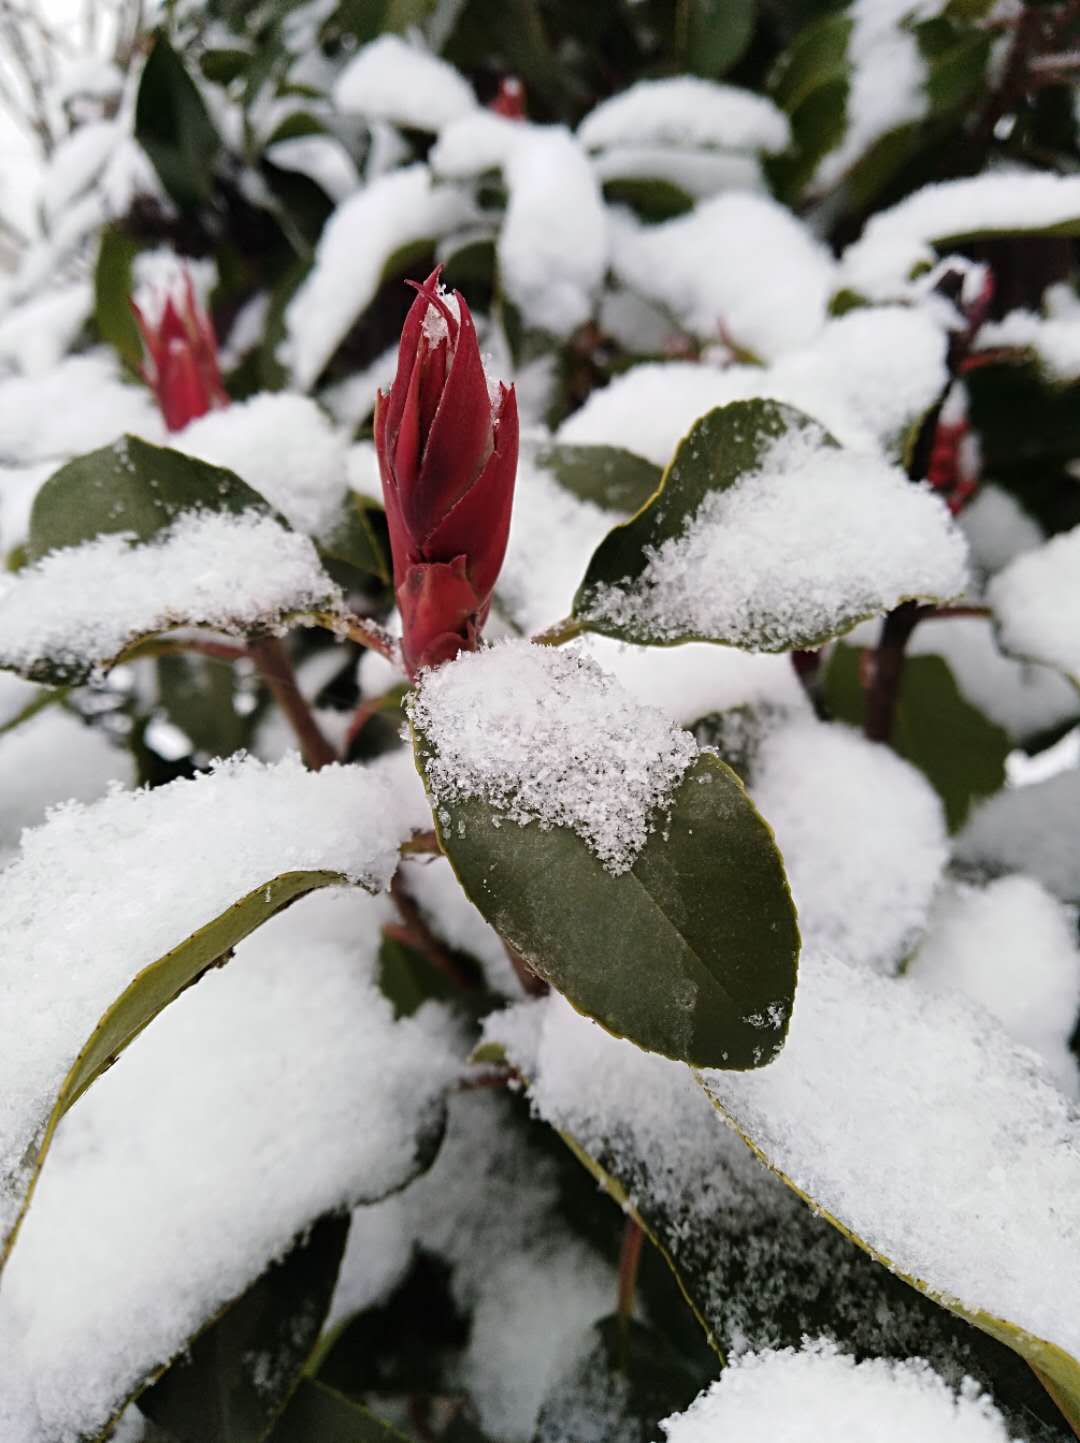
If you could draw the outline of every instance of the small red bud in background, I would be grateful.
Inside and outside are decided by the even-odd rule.
[[[439,285],[440,266],[422,285],[403,325],[396,375],[388,394],[377,396],[374,429],[391,544],[395,588],[403,625],[403,654],[410,675],[477,647],[507,545],[518,454],[518,418],[515,391],[502,384],[489,389],[469,308],[460,293],[446,294]]]
[[[954,515],[959,513],[971,498],[978,486],[980,461],[978,443],[971,430],[968,418],[966,392],[962,382],[953,384],[946,396],[935,428],[927,470],[927,481],[940,492]]]
[[[210,410],[226,406],[229,400],[221,380],[216,339],[212,323],[196,299],[190,275],[185,269],[180,297],[167,294],[156,324],[151,323],[134,300],[130,302],[145,346],[146,358],[142,375],[155,392],[166,427],[175,432]]]
[[[495,113],[512,120],[523,120],[526,116],[526,97],[525,88],[521,80],[514,76],[505,76],[500,80],[498,92],[490,103],[488,108]]]

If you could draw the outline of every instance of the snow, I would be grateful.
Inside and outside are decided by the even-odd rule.
[[[1018,742],[1051,730],[1080,714],[1080,698],[1075,687],[1055,669],[1034,663],[1017,660],[1002,653],[996,641],[992,621],[978,617],[930,617],[920,621],[907,647],[910,655],[938,654],[946,661],[962,695]]]
[[[28,539],[33,505],[40,487],[53,473],[57,466],[53,461],[22,466],[7,466],[0,464],[0,548],[9,555],[13,549],[26,543]]]
[[[839,143],[820,160],[813,181],[814,190],[825,190],[837,184],[851,167],[868,152],[875,143],[893,131],[922,119],[928,113],[927,68],[911,23],[933,18],[945,8],[946,0],[855,0],[848,10],[852,23],[846,58],[851,71],[845,106],[845,130]]]
[[[134,760],[127,748],[113,743],[100,727],[90,727],[60,706],[48,706],[12,730],[0,735],[0,856],[18,844],[22,829],[42,822],[47,807],[71,799],[84,802],[94,801],[114,783],[127,788],[135,784]]]
[[[662,224],[642,227],[625,220],[616,230],[612,268],[624,284],[669,309],[692,334],[704,339],[731,339],[737,346],[766,361],[811,341],[825,322],[827,302],[834,287],[834,263],[826,248],[785,208],[767,196],[731,193],[698,204],[693,211]]]
[[[915,191],[890,208],[872,216],[859,239],[844,252],[840,269],[841,285],[870,298],[895,296],[917,268],[932,266],[936,258],[933,247],[966,237],[997,233],[1034,234],[1080,219],[1080,177],[1002,168],[973,177],[935,183]]]
[[[739,151],[781,152],[791,140],[787,118],[772,101],[753,92],[689,75],[639,81],[597,105],[578,126],[578,138],[588,150],[641,146],[710,147]]]
[[[991,580],[987,592],[1004,650],[1018,656],[1052,665],[1069,674],[1080,686],[1080,525],[1069,532],[1056,535],[1039,548],[1022,554]]]
[[[676,362],[639,364],[596,391],[560,427],[559,440],[622,445],[664,466],[694,420],[717,405],[759,397],[786,402],[812,415],[843,444],[864,451],[881,450],[895,457],[909,431],[937,399],[947,381],[944,333],[925,312],[907,307],[888,306],[855,311],[827,322],[807,345],[764,367],[737,365],[719,369],[709,365]]]
[[[416,822],[416,808],[398,806],[399,790],[385,771],[334,766],[309,774],[294,756],[272,768],[242,757],[216,766],[212,772],[150,791],[116,792],[91,806],[72,804],[54,811],[44,825],[24,835],[21,853],[0,875],[0,912],[7,941],[0,964],[0,1016],[4,1030],[0,1058],[0,1225],[6,1230],[14,1220],[27,1179],[25,1160],[37,1142],[62,1082],[101,1015],[140,972],[253,890],[286,872],[326,870],[377,891],[387,885],[397,862],[398,848]]]
[[[320,399],[338,424],[353,432],[371,417],[378,391],[389,389],[396,371],[398,350],[396,343],[383,352],[367,367],[350,375],[321,393]],[[378,494],[381,500],[381,488]]]
[[[893,972],[921,935],[948,855],[942,803],[922,774],[887,748],[867,741],[850,728],[805,717],[765,729],[751,769],[751,796],[775,832],[798,910],[799,925],[805,946],[824,948],[857,967]]]
[[[643,707],[583,654],[507,641],[425,673],[408,703],[410,720],[421,736],[427,782],[445,825],[449,820],[448,806],[476,796],[517,824],[572,827],[613,875],[629,870],[698,749],[692,739],[653,708]]]
[[[337,431],[312,399],[284,392],[263,393],[197,419],[171,440],[172,447],[211,463],[231,469],[264,497],[296,529],[318,538],[334,527],[347,493],[346,438]]]
[[[414,130],[435,132],[477,108],[471,87],[453,66],[395,34],[384,34],[358,50],[339,75],[332,93],[338,111],[384,120]]]
[[[100,349],[67,358],[51,370],[33,376],[15,377],[0,381],[0,463],[30,463],[52,459],[59,465],[63,460],[110,443],[125,431],[154,442],[163,439],[163,429],[152,395],[146,387],[122,381],[118,364],[112,352]]]
[[[5,666],[26,670],[54,667],[77,672],[113,662],[134,640],[182,625],[204,625],[231,634],[280,625],[289,616],[336,605],[341,593],[324,572],[312,541],[261,512],[221,513],[187,512],[150,544],[134,545],[130,533],[105,534],[81,545],[53,552],[0,584],[0,659]]]
[[[615,524],[626,517],[580,499],[560,484],[550,470],[539,464],[526,445],[520,451],[508,548],[497,586],[498,605],[523,633],[539,631],[568,615],[592,553]]]
[[[520,310],[526,323],[563,339],[592,315],[609,259],[608,221],[596,180],[580,145],[564,127],[535,127],[518,124],[515,141],[504,163],[504,175],[510,198],[496,244],[498,266],[508,296]]]
[[[280,168],[306,175],[316,182],[333,202],[341,202],[360,186],[360,178],[355,163],[346,148],[335,136],[315,134],[297,136],[275,142],[265,149],[266,159]]]
[[[922,1360],[865,1358],[857,1362],[827,1340],[807,1341],[802,1348],[746,1354],[731,1360],[721,1377],[684,1412],[661,1423],[668,1443],[756,1443],[767,1436],[771,1443],[913,1443],[1010,1443],[1010,1433],[992,1402],[966,1380],[957,1393]]]
[[[1013,310],[1000,320],[986,323],[979,331],[976,350],[991,351],[1001,348],[1014,348],[1033,351],[1044,370],[1053,381],[1067,383],[1080,379],[1080,317],[1075,312],[1060,316],[1041,316],[1031,311]]]
[[[955,887],[940,898],[927,936],[909,966],[907,974],[923,985],[960,991],[995,1015],[1015,1040],[1041,1053],[1063,1089],[1075,1098],[1080,1092],[1077,1061],[1068,1046],[1080,1009],[1080,951],[1077,946],[1075,910],[1063,906],[1037,882],[1020,874],[1000,878],[982,889]]]
[[[62,139],[51,156],[40,187],[39,202],[48,221],[54,220],[97,180],[102,169],[115,150],[124,133],[124,127],[118,120],[86,121]]]
[[[787,655],[754,654],[707,644],[690,643],[676,648],[630,646],[605,636],[585,636],[580,649],[609,673],[641,704],[659,709],[674,722],[688,726],[710,713],[743,706],[770,706],[798,712],[808,708],[806,696]]]
[[[921,1280],[938,1294],[1015,1325],[1076,1355],[1080,1354],[1080,1116],[1027,1049],[1017,1047],[990,1016],[958,996],[942,994],[911,979],[890,979],[803,949],[792,1027],[778,1060],[754,1073],[701,1073],[705,1088],[735,1125],[795,1187],[909,1278]]]
[[[741,190],[765,193],[768,188],[761,162],[755,156],[739,152],[671,150],[660,145],[618,146],[601,152],[591,157],[594,174],[602,184],[623,179],[658,179],[674,186],[692,199],[710,197],[722,191]]]
[[[336,208],[325,227],[317,245],[314,266],[285,309],[286,356],[295,384],[302,390],[312,386],[357,318],[370,304],[394,254],[419,241],[433,241],[467,219],[468,209],[463,199],[451,189],[436,186],[426,165],[417,164],[380,176]]]
[[[49,287],[47,292],[12,308],[0,320],[0,363],[26,375],[41,374],[58,365],[90,315],[93,305],[93,290],[87,281],[78,280]]]
[[[968,540],[974,570],[990,575],[1000,570],[1016,557],[1039,546],[1045,538],[1041,527],[1023,509],[1012,494],[1000,486],[983,483],[960,515],[959,523]]]
[[[1080,906],[1080,828],[1075,824],[1080,813],[1080,770],[1075,767],[1029,785],[1001,791],[977,808],[955,841],[955,859],[963,868],[994,875],[1016,871],[1032,875],[1060,899]]]
[[[341,1270],[332,1313],[338,1317],[381,1300],[401,1276],[416,1245],[450,1262],[452,1292],[460,1308],[477,1311],[460,1371],[460,1381],[473,1392],[485,1433],[509,1443],[530,1443],[542,1399],[566,1365],[583,1331],[612,1309],[616,1290],[615,1272],[569,1230],[559,1213],[559,1176],[551,1156],[534,1148],[506,1100],[480,1091],[452,1098],[447,1136],[433,1167],[400,1195],[354,1215],[350,1243]]]
[[[863,617],[886,611],[910,597],[951,598],[963,592],[966,581],[966,547],[940,499],[927,486],[912,484],[902,471],[871,455],[826,446],[816,426],[787,432],[761,455],[758,469],[743,475],[726,489],[710,490],[680,535],[646,548],[646,565],[638,577],[591,587],[578,610],[591,623],[668,643],[690,638],[715,640],[753,650],[785,650],[794,645],[810,645],[847,630]]]
[[[78,1104],[62,1124],[35,1200],[5,1276],[0,1312],[0,1433],[13,1443],[52,1443],[96,1434],[125,1396],[287,1248],[294,1236],[328,1211],[397,1188],[416,1169],[416,1137],[436,1122],[439,1095],[457,1069],[444,1025],[432,1010],[395,1022],[373,979],[384,903],[341,894],[307,899],[241,944],[229,965],[177,999]]]

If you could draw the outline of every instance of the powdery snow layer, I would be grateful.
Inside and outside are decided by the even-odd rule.
[[[1080,686],[1080,525],[1069,532],[1055,536],[1039,548],[1017,557],[991,581],[987,592],[1005,651],[1053,665],[1070,674]]]
[[[850,728],[805,717],[766,731],[753,760],[750,789],[755,802],[774,830],[797,905],[800,930],[806,944],[826,949],[852,964],[889,973],[898,966],[922,934],[948,854],[944,815],[938,796],[920,772],[886,748],[868,741]]]
[[[526,323],[563,339],[591,316],[608,264],[609,248],[607,216],[593,172],[579,143],[565,128],[524,126],[518,123],[513,145],[502,166],[510,198],[496,244],[500,276],[507,293],[520,310]]]
[[[518,825],[570,826],[613,874],[628,871],[697,751],[694,740],[653,708],[641,706],[613,679],[582,654],[511,641],[468,655],[423,676],[409,703],[410,720],[422,736],[426,775],[437,807],[443,812],[456,801],[477,796]]]
[[[647,550],[648,562],[638,579],[591,588],[581,611],[590,620],[644,632],[662,642],[697,637],[758,650],[783,650],[844,632],[865,616],[887,611],[908,597],[950,598],[963,592],[966,581],[966,546],[939,497],[878,458],[822,445],[820,433],[813,429],[788,433],[766,452],[757,471],[742,476],[730,488],[709,492],[681,535]]]
[[[346,440],[311,399],[287,393],[264,393],[201,417],[170,440],[174,448],[234,472],[254,488],[298,530],[320,537],[333,526],[347,491]]]
[[[661,1423],[668,1443],[824,1443],[965,1443],[1010,1443],[1010,1435],[1002,1418],[988,1398],[967,1381],[957,1393],[923,1361],[868,1358],[860,1362],[840,1352],[828,1340],[808,1341],[803,1348],[744,1354],[731,1360],[719,1379],[684,1412]]]
[[[468,218],[468,208],[461,196],[449,188],[436,186],[426,165],[417,164],[382,175],[337,208],[320,235],[313,268],[285,310],[286,356],[297,386],[310,389],[359,315],[364,311],[374,297],[388,261],[405,246],[421,241],[434,241]]]
[[[644,296],[668,308],[691,333],[706,340],[728,340],[766,360],[810,342],[825,322],[827,303],[834,284],[835,265],[825,247],[785,207],[765,196],[733,193],[699,204],[686,215],[658,225],[645,226],[624,222],[616,231],[613,264],[619,280]]]
[[[996,573],[1018,556],[1039,546],[1045,538],[1042,528],[1022,507],[1011,493],[992,483],[983,483],[961,514],[959,522],[969,541],[973,568],[988,575]]]
[[[120,377],[118,361],[112,353],[101,350],[69,357],[54,368],[39,375],[0,380],[0,463],[29,463],[52,460],[59,466],[63,461],[111,442],[125,432],[160,444],[165,434],[150,391],[142,385],[125,382]]]
[[[383,120],[412,129],[434,132],[476,108],[476,101],[470,86],[453,66],[395,34],[384,34],[361,48],[343,69],[332,90],[337,110]]]
[[[804,949],[792,1023],[785,1047],[776,1062],[756,1073],[702,1073],[703,1083],[730,1119],[796,1187],[910,1278],[1080,1356],[1080,1116],[1027,1049],[1017,1047],[993,1019],[965,999],[920,986],[916,979],[889,979]]]
[[[116,745],[100,727],[91,727],[58,705],[50,705],[11,731],[0,735],[0,852],[17,845],[22,828],[42,822],[47,807],[71,799],[86,802],[98,799],[112,783],[131,787],[135,781],[134,760],[126,745]]]
[[[934,263],[934,246],[955,239],[995,233],[1017,234],[1036,233],[1080,219],[1080,177],[1000,168],[978,176],[937,183],[918,189],[894,206],[871,217],[861,237],[845,251],[840,268],[841,284],[869,298],[895,295],[918,267]]]
[[[552,472],[537,465],[525,448],[519,459],[507,552],[497,586],[498,604],[523,632],[538,632],[569,614],[575,594],[595,549],[616,523],[625,518],[579,498],[558,483]]]
[[[529,1127],[504,1098],[473,1091],[452,1097],[446,1138],[432,1169],[402,1193],[354,1214],[331,1316],[335,1320],[383,1299],[403,1274],[417,1246],[449,1262],[453,1296],[463,1311],[475,1311],[473,1324],[461,1372],[487,1435],[511,1443],[531,1443],[540,1406],[553,1383],[579,1352],[583,1331],[611,1310],[616,1281],[613,1268],[571,1231],[560,1214],[559,1171],[552,1156],[532,1143]]]
[[[0,585],[0,662],[23,671],[48,664],[78,670],[115,660],[133,640],[178,626],[201,624],[232,634],[279,624],[290,615],[336,605],[340,592],[324,571],[312,541],[261,512],[238,513],[186,512],[154,542],[136,546],[128,532],[102,535],[82,545],[53,552]]]
[[[1030,311],[1013,310],[999,321],[986,323],[979,331],[977,349],[991,351],[1004,347],[1033,351],[1052,380],[1068,383],[1080,378],[1080,316],[1074,313],[1058,317],[1044,317]]]
[[[925,311],[909,307],[886,306],[859,310],[829,321],[810,343],[764,367],[736,365],[720,369],[707,365],[680,362],[640,364],[599,389],[561,427],[560,440],[621,445],[663,466],[695,419],[715,406],[757,397],[786,402],[813,416],[843,444],[864,451],[882,450],[895,455],[902,440],[940,395],[946,381],[944,332]]]
[[[701,147],[772,153],[784,150],[791,139],[787,117],[770,99],[749,91],[694,76],[686,75],[654,80],[641,80],[593,108],[577,128],[580,141],[590,150],[643,146]]]
[[[48,371],[58,365],[84,325],[93,307],[93,292],[88,280],[77,280],[54,285],[45,293],[10,309],[0,320],[0,363],[26,375],[33,375]]]
[[[1076,767],[1030,785],[1001,791],[977,808],[955,841],[955,859],[962,867],[992,874],[1022,872],[1036,878],[1060,899],[1080,905],[1080,771]]]
[[[12,1223],[26,1178],[24,1161],[37,1141],[63,1079],[99,1018],[142,968],[154,962],[257,887],[288,871],[331,871],[376,891],[387,884],[396,864],[398,845],[422,820],[415,805],[399,806],[399,792],[383,769],[330,767],[308,774],[294,756],[272,768],[247,758],[221,764],[211,773],[150,791],[117,792],[89,807],[75,804],[54,811],[43,826],[24,834],[21,853],[0,876],[0,922],[6,939],[0,969],[0,1234]]]
[[[1077,1061],[1068,1046],[1080,1008],[1080,950],[1077,945],[1075,909],[1064,907],[1035,880],[1017,874],[998,879],[983,889],[953,888],[939,900],[928,935],[910,963],[909,974],[923,984],[964,993],[998,1017],[1013,1038],[1041,1053],[1066,1092],[1075,1097],[1078,1091]]]
[[[445,1025],[431,1007],[398,1022],[373,980],[385,906],[355,893],[308,898],[241,944],[233,961],[173,1002],[64,1120],[5,1278],[0,1303],[0,1433],[8,1443],[47,1443],[95,1435],[124,1397],[289,1246],[293,1238],[323,1213],[399,1187],[416,1168],[418,1139],[436,1124],[438,1096],[457,1070]]]

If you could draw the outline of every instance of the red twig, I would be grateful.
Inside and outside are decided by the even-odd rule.
[[[317,770],[338,760],[336,752],[322,732],[309,704],[299,689],[289,653],[279,637],[269,636],[251,640],[249,652],[260,674],[293,730],[305,762],[310,769]]]

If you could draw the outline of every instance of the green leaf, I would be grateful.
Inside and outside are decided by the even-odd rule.
[[[705,1066],[751,1068],[766,1065],[782,1046],[793,1001],[799,943],[794,911],[781,860],[770,833],[733,772],[717,759],[704,753],[689,769],[675,794],[666,823],[651,835],[630,871],[614,877],[570,828],[508,825],[481,799],[439,805],[437,823],[441,844],[468,896],[492,925],[540,975],[565,994],[576,1008],[642,1047],[682,1060],[712,1059]],[[414,738],[422,772],[426,749],[422,735]]]
[[[719,78],[735,66],[745,53],[751,41],[756,19],[756,0],[682,0],[682,12],[685,17],[683,36],[683,62],[691,73],[711,78]]]
[[[362,1406],[316,1380],[303,1378],[269,1437],[266,1443],[410,1443],[409,1439]]]
[[[31,515],[28,549],[30,562],[38,561],[53,550],[81,545],[99,535],[130,531],[140,543],[148,541],[169,527],[183,513],[196,510],[236,513],[251,509],[271,514],[267,501],[232,472],[130,435],[69,462],[52,475],[37,493]]]
[[[814,90],[841,79],[846,81],[848,73],[847,53],[853,22],[846,12],[825,16],[804,27],[777,61],[769,80],[770,92],[777,103],[791,115],[797,110]]]
[[[1005,759],[1012,747],[1009,736],[962,696],[946,661],[940,656],[930,654],[906,657],[890,741],[893,749],[920,769],[942,797],[950,831],[960,828],[976,800],[995,794],[1005,783]],[[860,729],[863,725],[866,695],[859,681],[860,651],[838,643],[831,656],[824,677],[825,700],[833,716]]]
[[[414,947],[408,946],[394,937],[384,936],[380,947],[378,961],[378,985],[393,1007],[396,1018],[411,1016],[428,1000],[436,999],[450,1003],[456,1002],[460,994],[456,984],[426,956]]]
[[[692,196],[678,185],[659,176],[628,175],[607,179],[602,187],[605,200],[612,205],[627,205],[644,220],[659,223],[682,215],[692,210],[695,202]]]
[[[605,509],[627,514],[637,512],[659,489],[663,473],[654,464],[627,450],[612,446],[552,442],[539,445],[533,455],[534,464],[552,474],[559,484],[579,498]]]
[[[112,225],[102,229],[94,278],[95,302],[94,316],[98,332],[103,341],[112,345],[122,360],[137,371],[142,363],[142,344],[130,303],[133,287],[132,264],[138,249],[136,242]]]
[[[930,1280],[906,1274],[882,1251],[871,1244],[822,1207],[817,1200],[797,1187],[791,1179],[772,1162],[767,1154],[738,1124],[736,1119],[709,1093],[715,1106],[761,1161],[775,1173],[818,1216],[830,1224],[890,1273],[920,1293],[974,1326],[1024,1359],[1074,1431],[1080,1434],[1080,1361],[1067,1353],[1058,1345],[1037,1336],[1009,1321],[965,1304],[961,1299],[941,1293]]]
[[[262,1443],[299,1381],[300,1372],[317,1339],[329,1306],[349,1231],[349,1214],[324,1216],[194,1339],[188,1350],[138,1397],[139,1410],[179,1443]]]
[[[300,897],[323,887],[346,884],[347,879],[335,871],[295,871],[283,873],[260,885],[151,964],[143,968],[102,1015],[61,1082],[48,1117],[41,1117],[40,1142],[32,1158],[11,1176],[0,1176],[0,1190],[21,1198],[18,1213],[6,1237],[0,1238],[0,1268],[10,1254],[59,1122],[74,1103],[171,1001],[213,967],[229,960],[236,945],[265,922]]]
[[[341,562],[367,576],[374,576],[388,585],[391,578],[387,560],[372,523],[372,515],[381,515],[381,509],[368,498],[350,491],[344,499],[338,519],[326,535],[319,538],[318,545],[321,555]]]
[[[1039,1443],[1062,1443],[1053,1408],[1026,1367],[1014,1354],[879,1266],[760,1165],[731,1129],[721,1126],[688,1073],[643,1057],[615,1057],[610,1046],[579,1037],[573,1056],[580,1103],[568,1098],[563,1089],[545,1092],[543,1042],[534,1078],[524,1078],[534,1112],[558,1131],[564,1143],[621,1210],[638,1221],[675,1278],[690,1311],[714,1350],[723,1355],[731,1348],[799,1347],[805,1336],[832,1336],[843,1350],[862,1356],[922,1356],[947,1376],[969,1374],[996,1397],[1018,1435]],[[578,1117],[587,1117],[588,1148],[574,1134]],[[648,1251],[641,1259],[639,1290],[647,1273]],[[594,1095],[606,1099],[600,1110],[587,1106]],[[570,1038],[555,1041],[556,1057]],[[649,1317],[659,1322],[648,1296]],[[517,1062],[511,1041],[509,1062]]]
[[[212,757],[227,757],[246,747],[251,739],[254,715],[238,710],[236,704],[239,694],[236,671],[230,662],[192,654],[173,654],[159,657],[156,662],[159,701],[168,719],[190,739],[194,749]]]
[[[136,99],[135,135],[152,162],[167,192],[182,210],[208,201],[213,191],[213,168],[221,143],[199,91],[163,33],[158,33],[143,70]]]
[[[848,589],[841,574],[814,588],[814,602],[798,608],[791,602],[787,565],[778,544],[767,566],[760,561],[745,573],[744,591],[735,600],[734,591],[743,575],[736,560],[730,567],[732,594],[719,616],[684,620],[678,610],[665,616],[661,590],[652,588],[650,570],[656,551],[683,538],[706,499],[740,484],[749,503],[766,457],[779,439],[801,433],[821,452],[836,451],[837,443],[810,416],[770,400],[750,400],[716,408],[697,420],[676,450],[657,491],[631,520],[614,528],[595,551],[574,601],[573,614],[581,628],[633,644],[671,646],[699,640],[761,652],[812,648],[911,597],[898,595],[900,570],[891,578],[863,575]],[[844,523],[871,537],[876,529],[875,502],[869,493],[865,500],[848,502]],[[783,477],[793,496],[804,481],[797,467]],[[784,527],[772,512],[779,544]],[[851,533],[845,542],[849,553],[856,544]]]

